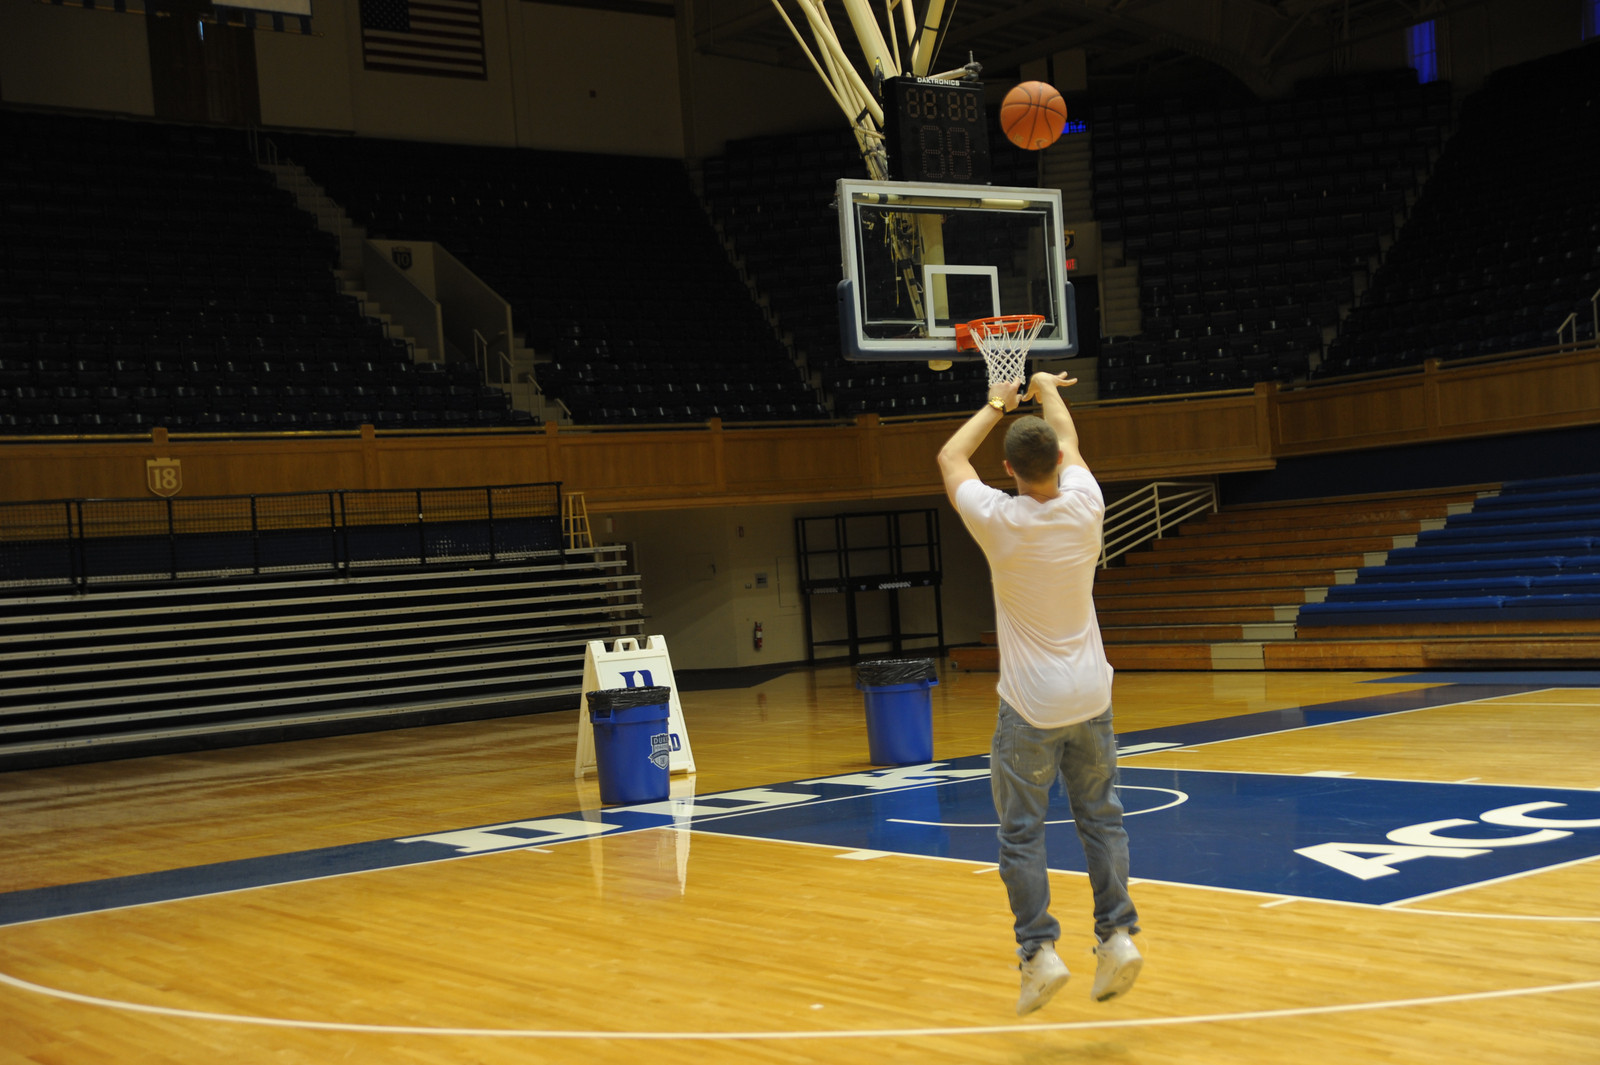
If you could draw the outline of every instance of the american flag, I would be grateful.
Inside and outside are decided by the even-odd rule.
[[[366,69],[482,79],[486,76],[481,0],[360,0],[364,60]]]

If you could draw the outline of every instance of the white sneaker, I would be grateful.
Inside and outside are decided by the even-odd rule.
[[[1093,949],[1098,961],[1091,996],[1096,1002],[1105,1002],[1130,990],[1142,968],[1142,955],[1125,930],[1119,929]]]
[[[1053,945],[1047,944],[1038,949],[1033,957],[1021,963],[1021,991],[1016,1006],[1017,1016],[1025,1015],[1045,1005],[1069,980],[1070,972],[1055,951]]]

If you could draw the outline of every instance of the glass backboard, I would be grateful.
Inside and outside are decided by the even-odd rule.
[[[845,357],[860,360],[981,360],[980,352],[956,350],[955,324],[998,315],[1041,314],[1047,321],[1031,349],[1034,356],[1065,357],[1078,353],[1073,293],[1067,279],[1060,192],[1053,189],[989,186],[924,184],[846,179],[837,183],[843,279],[838,288],[841,337]]]

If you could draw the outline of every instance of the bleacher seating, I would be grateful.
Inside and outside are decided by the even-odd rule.
[[[335,288],[336,244],[252,161],[243,132],[128,120],[0,111],[0,141],[8,147],[0,171],[0,272],[0,434],[146,433],[154,425],[189,431],[349,428],[366,422],[386,428],[512,424],[520,420],[497,390],[485,388],[472,370],[414,367],[405,348]]]
[[[374,573],[240,576],[63,592],[41,592],[8,598],[0,627],[0,769],[47,765],[569,708],[581,694],[587,641],[640,633],[644,608],[639,580],[614,546],[574,549],[503,565],[446,563],[433,568],[389,568]]]
[[[273,138],[374,237],[434,241],[444,246],[512,305],[514,326],[537,352],[536,377],[546,394],[564,401],[578,422],[597,424],[816,418],[829,415],[746,289],[691,192],[687,172],[678,160],[302,135]]]
[[[1419,623],[1490,622],[1508,620],[1600,619],[1600,474],[1507,483],[1499,496],[1483,497],[1469,513],[1452,515],[1441,529],[1420,531],[1415,546],[1389,551],[1386,565],[1359,568],[1354,583],[1330,588],[1325,602],[1304,605],[1298,622],[1303,627]]]
[[[1600,85],[1600,43],[1500,71],[1461,106],[1460,126],[1367,295],[1351,314],[1330,349],[1324,374],[1342,374],[1414,365],[1428,358],[1461,358],[1555,345],[1559,326],[1570,313],[1579,312],[1577,339],[1594,339],[1589,300],[1600,286],[1600,199],[1595,196],[1595,173],[1600,167],[1600,116],[1593,102]]]
[[[1302,378],[1319,362],[1325,337],[1354,298],[1357,276],[1372,269],[1436,152],[1451,116],[1448,85],[1419,85],[1411,71],[1336,79],[1304,86],[1295,98],[1239,107],[1206,105],[1189,99],[1096,105],[1091,114],[1095,210],[1105,242],[1139,268],[1142,333],[1105,344],[1100,359],[1100,393],[1107,398],[1237,387],[1261,380]]]

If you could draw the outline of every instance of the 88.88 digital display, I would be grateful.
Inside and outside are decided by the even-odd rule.
[[[974,82],[959,83],[901,76],[885,81],[885,131],[889,176],[895,181],[988,184],[990,173],[990,156],[983,86]]]

